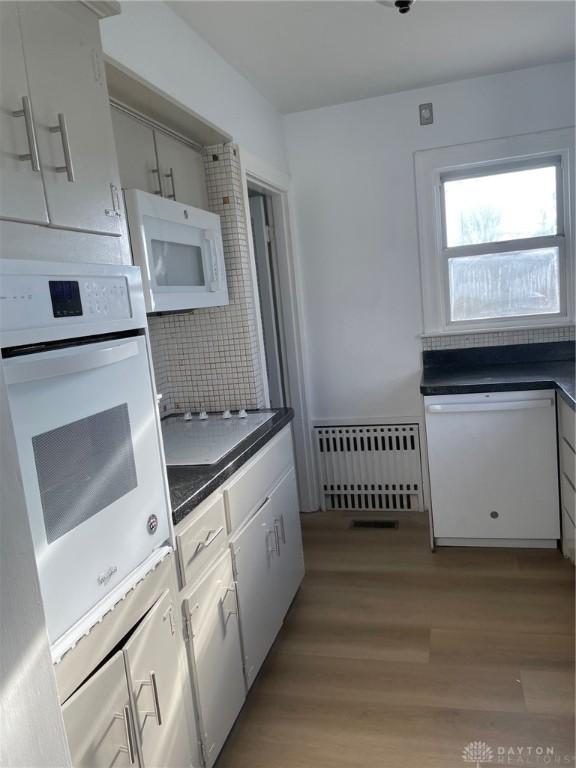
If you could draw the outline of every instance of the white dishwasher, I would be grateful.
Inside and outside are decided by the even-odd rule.
[[[499,546],[556,547],[560,532],[555,409],[555,392],[551,390],[428,396],[424,397],[432,505],[433,536],[437,545],[468,546]]]

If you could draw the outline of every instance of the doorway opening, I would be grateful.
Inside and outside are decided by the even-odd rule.
[[[282,321],[281,300],[281,292],[279,283],[278,252],[275,237],[272,200],[270,195],[248,184],[248,189],[252,234],[260,308],[270,407],[275,408],[285,407],[287,403],[285,346]]]

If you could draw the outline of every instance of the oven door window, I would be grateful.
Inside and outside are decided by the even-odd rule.
[[[32,442],[46,533],[47,543],[53,542],[137,487],[137,478],[128,408],[125,403],[32,437]]]
[[[157,286],[182,288],[191,287],[201,287],[205,285],[205,280],[202,248],[198,245],[186,243],[179,243],[152,239],[152,269]]]

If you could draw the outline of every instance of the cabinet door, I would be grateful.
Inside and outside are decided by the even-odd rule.
[[[11,2],[0,2],[0,216],[37,223],[48,224],[48,217],[36,143],[36,133],[27,81],[17,5]]]
[[[251,519],[232,545],[236,570],[240,623],[244,655],[244,663],[247,686],[251,686],[281,626],[283,615],[278,603],[278,577],[279,541],[269,512],[271,503],[269,499]]]
[[[245,689],[238,622],[238,605],[229,550],[185,601],[185,610],[189,618],[191,633],[191,648],[202,726],[207,768],[213,765],[239,713],[245,698]]]
[[[72,761],[73,768],[116,768],[138,765],[138,761],[133,720],[129,702],[129,695],[122,652],[118,651],[104,666],[91,677],[64,703],[62,710]]]
[[[161,194],[154,136],[154,131],[148,126],[119,109],[112,107],[111,112],[120,176],[121,186],[125,189],[137,189],[150,193]]]
[[[156,143],[160,168],[162,175],[163,196],[169,197],[183,203],[202,209],[208,209],[208,203],[203,159],[201,154],[182,142],[160,132],[155,132]]]
[[[179,768],[198,765],[191,713],[191,690],[185,655],[185,647],[182,638],[178,632],[170,593],[167,589],[146,616],[123,648],[128,678],[135,704],[135,719],[144,766],[151,768],[157,766]]]
[[[279,588],[278,600],[284,614],[287,611],[297,591],[304,576],[304,563],[297,484],[294,468],[282,480],[271,495],[270,514],[272,515],[277,535],[280,540],[280,554],[278,574]]]
[[[121,205],[118,195],[119,183],[107,90],[97,17],[79,3],[26,2],[20,4],[20,19],[31,98],[37,127],[39,151],[51,224],[68,228],[117,235],[122,234],[123,228],[119,213]]]

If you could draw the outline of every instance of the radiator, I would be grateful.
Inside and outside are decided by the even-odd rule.
[[[322,509],[341,509],[365,511],[414,511],[423,509],[421,465],[418,424],[397,425],[345,426],[314,427],[315,441],[318,461]]]

